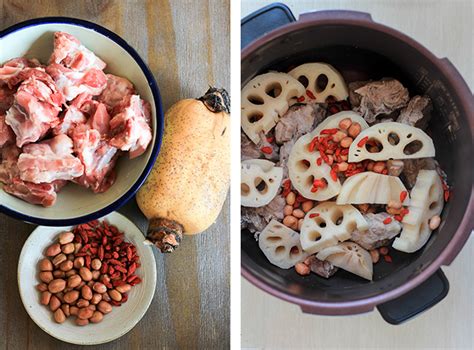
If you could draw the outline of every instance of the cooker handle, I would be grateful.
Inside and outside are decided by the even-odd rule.
[[[358,20],[369,21],[373,22],[372,16],[368,13],[356,11],[340,10],[324,10],[322,11],[317,11],[309,12],[301,14],[298,20],[300,22],[312,21],[319,20],[324,20],[328,18],[335,19],[342,19],[347,21],[354,20]]]
[[[279,3],[273,3],[250,14],[241,20],[241,48],[245,47],[253,41],[267,33],[277,28],[292,22],[297,21],[291,11],[286,5]]]
[[[396,325],[400,324],[414,317],[430,308],[442,300],[447,294],[449,290],[449,282],[440,268],[439,270],[417,287],[396,299],[384,303],[377,306],[377,308],[384,320],[391,324]]]

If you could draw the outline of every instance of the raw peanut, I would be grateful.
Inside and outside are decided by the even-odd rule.
[[[61,306],[61,301],[54,295],[52,295],[50,299],[49,306],[50,310],[54,312],[55,311]]]
[[[79,299],[76,304],[77,307],[80,308],[85,308],[89,306],[90,304],[90,302],[84,299]]]
[[[378,262],[379,260],[380,255],[378,250],[376,249],[372,250],[369,251],[369,252],[371,256],[372,260],[372,261],[374,264]]]
[[[398,209],[402,208],[402,203],[399,201],[393,200],[389,200],[388,204],[386,205],[390,208]]]
[[[367,164],[367,170],[369,171],[373,171],[373,169],[375,162],[371,161]]]
[[[86,285],[81,288],[81,294],[83,298],[83,299],[87,300],[91,300],[93,294],[91,288],[87,285]]]
[[[432,230],[434,230],[438,228],[441,222],[441,219],[439,215],[434,215],[429,221],[429,228]]]
[[[96,305],[91,304],[86,308],[88,308],[93,311],[96,311]]]
[[[41,281],[47,283],[51,282],[54,278],[52,272],[46,271],[39,273],[39,277]]]
[[[339,122],[339,128],[343,130],[348,130],[352,124],[352,120],[349,118],[345,118]]]
[[[326,149],[325,152],[326,155],[330,155],[334,154],[334,150],[330,149]]]
[[[348,168],[348,163],[346,162],[342,162],[337,165],[338,167],[338,171],[341,172],[345,172]]]
[[[289,205],[293,206],[295,202],[296,198],[296,196],[294,192],[290,192],[286,197],[286,203]]]
[[[75,248],[73,243],[70,243],[63,245],[61,249],[64,254],[69,254],[73,253]]]
[[[89,320],[93,323],[98,323],[102,321],[104,316],[103,315],[100,311],[94,311],[93,315],[92,316]]]
[[[376,162],[373,167],[373,170],[371,171],[378,173],[382,173],[383,169],[384,171],[385,166],[385,162]]]
[[[106,292],[107,291],[107,287],[102,283],[98,282],[95,282],[93,286],[93,290],[96,292],[101,294]]]
[[[48,289],[48,287],[46,283],[41,283],[37,285],[36,288],[38,291],[43,292],[47,291]]]
[[[93,316],[94,311],[86,307],[82,308],[80,308],[78,313],[78,317],[81,319],[88,319]]]
[[[302,209],[305,213],[309,211],[313,208],[313,201],[309,200],[302,203]]]
[[[74,269],[72,269],[70,270],[65,273],[65,277],[69,277],[68,278],[72,276],[77,274],[77,271]]]
[[[47,248],[46,253],[45,255],[49,257],[53,257],[61,253],[61,249],[60,245],[56,243],[52,245]]]
[[[297,218],[291,215],[284,217],[283,222],[284,225],[291,228],[292,227],[296,224],[297,226]]]
[[[89,324],[89,320],[87,319],[82,319],[78,317],[75,320],[76,325],[80,326],[84,326]]]
[[[55,279],[49,283],[48,288],[49,291],[54,294],[63,291],[66,287],[66,281],[62,279]]]
[[[43,305],[47,305],[51,302],[50,301],[52,294],[48,291],[44,291],[41,293],[40,302]]]
[[[333,156],[329,154],[328,156],[327,154],[327,161],[328,159],[327,163],[328,165],[332,165],[334,161],[334,160]]]
[[[60,270],[65,272],[70,271],[73,267],[73,262],[68,260],[67,260],[62,263],[61,262],[60,267],[59,265]]]
[[[301,231],[301,228],[304,221],[304,219],[299,219],[298,222],[298,231]]]
[[[40,259],[39,265],[38,263],[40,271],[52,271],[53,269],[53,265],[51,261],[49,259],[45,258],[41,260]]]
[[[363,203],[365,204],[360,204],[358,205],[358,209],[363,213],[367,213],[367,212],[369,208],[369,204]]]
[[[102,295],[97,293],[94,293],[90,302],[91,304],[96,305],[102,300]]]
[[[113,289],[111,290],[109,290],[108,293],[112,300],[117,301],[117,302],[122,300],[122,296],[117,290]]]
[[[351,125],[348,130],[349,136],[353,137],[351,138],[356,138],[359,134],[361,131],[361,126],[360,124],[356,122]]]
[[[100,260],[96,258],[92,260],[91,265],[92,269],[96,270],[100,270],[100,269],[102,265],[102,264]]]
[[[60,308],[58,308],[54,313],[54,318],[55,322],[59,323],[63,323],[66,319],[66,317],[62,309]]]
[[[59,243],[62,245],[67,244],[73,242],[74,238],[74,234],[71,232],[67,231],[59,234]]]
[[[74,259],[74,264],[73,262],[74,268],[79,269],[84,266],[85,262],[83,257],[78,257]]]
[[[352,142],[353,142],[353,138],[349,137],[346,137],[342,139],[340,143],[341,147],[345,148],[349,148]]]
[[[111,312],[112,311],[112,307],[108,302],[104,301],[100,301],[98,305],[97,306],[98,310],[104,314],[107,314]]]
[[[92,276],[93,280],[98,280],[100,276],[100,271],[94,270],[96,271],[92,271]]]
[[[293,206],[291,205],[285,205],[283,212],[285,216],[291,215],[293,211]]]
[[[125,284],[123,285],[117,286],[115,289],[121,293],[126,293],[130,291],[131,289],[131,285],[127,284]]]
[[[74,290],[67,292],[63,297],[65,302],[69,304],[73,304],[79,297],[79,291],[75,290]]]
[[[80,243],[74,243],[75,251],[74,249],[74,254],[77,254],[80,250],[82,248],[82,244]]]
[[[61,305],[61,308],[65,316],[68,317],[70,316],[70,305],[66,304],[62,304],[64,305]]]
[[[348,160],[348,155],[341,155],[340,158],[341,156],[341,160],[347,162]]]
[[[73,275],[68,278],[68,280],[67,284],[68,288],[75,288],[79,286],[82,281],[81,277],[78,275]]]
[[[337,131],[336,134],[334,134],[332,138],[334,142],[338,143],[339,142],[348,135],[345,135],[347,134],[341,131]]]
[[[64,278],[65,276],[65,272],[60,270],[57,270],[53,271],[53,274],[54,278],[58,279],[60,278]]]
[[[70,315],[77,316],[77,314],[79,310],[79,308],[75,306],[70,306],[69,310],[70,314]]]
[[[90,270],[86,267],[82,267],[79,269],[79,273],[83,280],[87,282],[91,280],[92,280],[92,274]]]
[[[294,217],[299,219],[304,217],[305,215],[304,211],[300,209],[295,209],[292,214],[293,214]]]
[[[386,212],[392,215],[399,215],[401,213],[402,209],[400,208],[401,209],[397,209],[389,207],[386,210]]]
[[[103,293],[102,296],[102,300],[103,300],[107,302],[111,301],[111,300],[110,296],[106,293]]]
[[[58,266],[59,265],[63,262],[67,260],[67,258],[65,254],[61,253],[62,254],[59,254],[53,258],[53,262],[52,260],[54,266]]]
[[[311,273],[310,267],[303,263],[298,263],[295,265],[295,269],[298,274],[303,276],[308,275]]]

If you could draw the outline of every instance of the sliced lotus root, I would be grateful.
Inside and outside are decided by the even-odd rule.
[[[432,231],[429,227],[429,220],[434,216],[440,214],[443,209],[444,203],[442,182],[438,174],[435,170],[420,170],[417,177],[416,183],[411,193],[411,201],[408,214],[404,216],[402,223],[403,227],[400,237],[396,238],[392,246],[396,249],[408,253],[414,252],[422,248],[426,243],[430,237]]]
[[[248,82],[243,89],[241,93],[241,125],[243,130],[250,139],[256,144],[260,141],[258,134],[263,131],[266,134],[275,126],[281,116],[286,113],[289,107],[289,101],[293,98],[304,95],[305,90],[302,84],[286,73],[280,73],[272,72],[257,76]]]
[[[323,202],[307,213],[303,222],[300,233],[300,239],[302,248],[307,252],[311,254],[317,253],[327,247],[335,245],[351,238],[351,234],[356,228],[361,231],[366,231],[369,227],[367,222],[359,211],[351,205],[338,205],[334,202]]]
[[[402,204],[407,205],[411,202],[406,188],[398,177],[380,174],[373,172],[364,172],[349,177],[344,181],[337,199],[337,204],[388,204],[389,200],[399,201],[405,196]]]
[[[280,187],[283,175],[283,169],[280,167],[276,167],[274,163],[270,161],[262,159],[249,159],[251,160],[246,160],[241,163],[241,205],[247,207],[260,207],[268,204],[276,195]]]
[[[344,119],[349,118],[354,123],[359,123],[361,126],[361,131],[366,129],[370,127],[365,120],[357,113],[352,111],[342,111],[330,116],[320,123],[311,133],[311,135],[315,136],[319,135],[321,131],[325,129],[329,129],[338,128],[340,122]]]
[[[311,99],[314,96],[316,102],[325,102],[327,98],[331,96],[338,101],[347,99],[349,94],[347,87],[343,78],[339,72],[335,68],[328,64],[322,63],[307,63],[299,66],[290,71],[289,74],[302,83],[306,90],[310,92],[313,96],[309,94]]]
[[[435,149],[432,139],[422,130],[412,126],[395,122],[387,122],[374,125],[359,134],[349,148],[349,162],[359,162],[368,159],[376,161],[394,159],[409,159],[431,157],[435,157]],[[379,148],[379,152],[369,152],[371,141],[375,141]]]
[[[300,194],[309,199],[321,201],[329,199],[335,196],[339,193],[341,186],[339,179],[334,180],[331,176],[331,167],[324,162],[319,165],[317,163],[317,159],[320,158],[320,153],[316,151],[309,151],[309,145],[313,138],[311,134],[307,134],[299,138],[291,150],[288,160],[289,177],[294,188],[300,192]],[[315,180],[320,180],[326,183],[325,188],[320,188],[315,192],[313,192],[313,185]]]
[[[331,262],[333,265],[359,276],[368,280],[372,280],[373,274],[373,265],[370,253],[357,244],[352,242],[344,242],[334,246],[328,247],[317,254],[316,257],[321,260],[325,260]]]
[[[273,219],[264,229],[259,236],[259,247],[271,263],[283,269],[287,269],[304,260],[309,254],[303,251],[300,244],[299,234],[281,223]]]

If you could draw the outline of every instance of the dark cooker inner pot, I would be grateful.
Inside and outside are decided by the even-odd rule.
[[[272,70],[285,72],[302,63],[318,61],[329,63],[341,72],[346,82],[371,79],[377,80],[384,77],[393,77],[401,81],[404,86],[408,88],[411,96],[418,94],[428,94],[434,103],[434,111],[428,132],[434,140],[436,151],[436,158],[448,175],[450,185],[454,185],[455,189],[453,199],[446,205],[442,215],[443,223],[439,231],[433,233],[430,240],[423,249],[413,254],[407,254],[391,249],[392,263],[381,261],[374,266],[374,282],[369,282],[340,269],[332,278],[325,279],[314,274],[304,277],[297,275],[294,269],[284,270],[270,264],[260,250],[258,244],[247,230],[242,230],[242,265],[252,274],[258,276],[264,283],[281,292],[310,301],[327,302],[338,302],[362,299],[377,295],[400,286],[424,270],[440,253],[454,234],[461,220],[468,202],[471,189],[472,164],[465,161],[472,158],[470,151],[471,139],[466,112],[461,109],[459,101],[448,81],[441,74],[434,64],[413,48],[395,37],[372,29],[355,26],[320,25],[300,30],[294,31],[261,46],[246,58],[242,60],[242,86],[256,75]]]

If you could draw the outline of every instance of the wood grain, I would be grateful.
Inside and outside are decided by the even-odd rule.
[[[230,89],[229,67],[229,1],[214,0],[110,1],[85,0],[81,1],[44,0],[38,1],[0,0],[0,30],[29,18],[49,16],[66,16],[79,18],[98,23],[117,33],[136,49],[152,70],[160,88],[165,110],[178,99],[196,97],[202,94],[211,83]],[[156,254],[158,277],[157,288],[153,302],[144,318],[133,330],[119,340],[89,349],[195,349],[223,349],[229,347],[230,337],[229,323],[230,317],[229,301],[230,295],[229,262],[229,201],[225,202],[224,208],[217,222],[204,234],[185,238],[179,249],[171,255]],[[21,303],[18,292],[16,277],[17,264],[22,245],[35,226],[0,215],[0,349],[71,349],[80,348],[59,341],[43,332],[28,316]],[[136,223],[142,231],[146,231],[146,222],[132,200],[121,211]]]
[[[473,301],[474,289],[474,241],[472,236],[452,265],[443,269],[450,283],[450,290],[448,296],[432,309],[409,322],[399,326],[392,326],[384,322],[378,312],[349,317],[326,317],[303,314],[298,306],[288,303],[264,293],[243,279],[241,296],[242,300],[242,348],[291,349],[474,349],[474,305]],[[474,91],[474,70],[472,58],[474,43],[472,36],[474,31],[473,22],[474,7],[471,0],[444,1],[440,0],[377,0],[287,0],[286,2],[298,19],[298,14],[312,10],[333,9],[349,9],[371,13],[374,20],[398,29],[413,37],[427,47],[439,57],[448,57],[463,75],[470,87]],[[242,0],[242,17],[272,2],[263,0]]]

